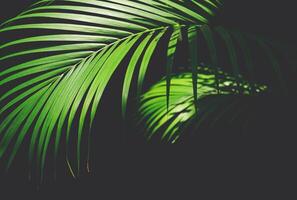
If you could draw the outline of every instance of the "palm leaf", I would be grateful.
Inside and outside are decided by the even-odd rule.
[[[191,25],[201,25],[206,23],[220,4],[218,1],[204,0],[183,1],[169,0],[151,0],[125,1],[111,0],[107,1],[95,0],[42,0],[35,4],[26,11],[2,24],[0,31],[3,36],[5,42],[0,45],[1,57],[0,86],[4,88],[11,88],[1,95],[1,103],[3,107],[0,114],[3,119],[0,126],[0,132],[2,136],[0,147],[0,157],[3,156],[13,142],[13,138],[18,137],[13,146],[13,151],[9,157],[8,168],[12,162],[24,138],[30,138],[29,151],[30,164],[36,159],[37,164],[43,172],[49,145],[54,137],[54,151],[57,156],[64,128],[66,125],[66,144],[70,143],[71,129],[75,117],[79,116],[79,121],[77,137],[77,174],[80,170],[80,156],[81,140],[87,116],[90,117],[91,126],[102,96],[109,81],[115,72],[121,65],[122,61],[127,57],[131,60],[127,67],[123,89],[123,113],[125,113],[129,90],[136,69],[139,68],[137,83],[138,94],[141,94],[144,80],[151,58],[160,42],[165,35],[174,35],[174,32],[168,30]],[[175,48],[174,37],[169,37],[171,48]],[[11,32],[18,35],[17,39],[9,37]],[[9,64],[12,60],[20,62],[13,65]],[[68,164],[69,147],[66,147]]]
[[[222,27],[211,27],[204,25],[202,26],[188,28],[190,56],[192,72],[183,74],[177,72],[171,74],[171,80],[170,93],[168,98],[168,78],[165,78],[150,89],[142,97],[139,112],[141,117],[140,122],[143,122],[149,138],[160,135],[167,141],[176,142],[190,122],[194,121],[195,125],[195,129],[199,127],[205,119],[216,114],[213,121],[213,125],[227,112],[235,107],[239,96],[249,96],[266,91],[284,94],[288,94],[288,84],[283,73],[289,70],[285,68],[281,68],[281,61],[280,57],[275,50],[277,47],[268,40],[248,34],[244,34],[233,30],[228,30]],[[257,60],[260,58],[268,63],[266,69],[262,63]],[[256,76],[260,71],[265,71],[266,75],[261,74],[260,81]],[[165,104],[170,97],[171,102],[169,106]],[[222,111],[218,112],[220,105],[224,105]],[[206,99],[205,97],[213,97],[213,100]]]
[[[171,91],[170,95],[171,103],[169,109],[167,109],[166,100],[166,78],[157,83],[142,96],[139,112],[142,117],[143,122],[147,128],[148,138],[155,136],[157,137],[157,133],[161,134],[163,139],[175,143],[181,136],[185,127],[188,123],[197,118],[195,122],[195,129],[199,128],[199,126],[207,116],[213,113],[220,105],[224,104],[224,112],[228,111],[228,104],[232,105],[232,94],[236,94],[237,88],[237,79],[235,77],[221,71],[219,71],[220,77],[220,95],[217,94],[215,72],[211,68],[199,67],[197,69],[198,74],[196,84],[197,93],[193,91],[193,77],[192,73],[185,73],[172,76],[171,85]],[[244,95],[251,95],[262,92],[267,91],[267,86],[263,85],[253,85],[241,79],[241,89]],[[214,96],[214,99],[203,102],[205,98],[210,96]],[[255,93],[251,93],[251,87],[256,87]],[[215,123],[220,118],[219,114],[214,120]],[[197,94],[198,105],[195,96]]]

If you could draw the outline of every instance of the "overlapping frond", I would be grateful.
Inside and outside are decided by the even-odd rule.
[[[186,29],[187,35],[184,39],[188,42],[189,60],[188,66],[185,66],[188,73],[180,75],[180,72],[172,69],[168,70],[167,75],[163,80],[155,85],[147,92],[142,96],[140,110],[141,121],[144,123],[147,130],[148,138],[150,138],[158,133],[162,133],[162,138],[174,142],[178,139],[185,125],[194,118],[203,118],[202,114],[209,113],[222,103],[226,106],[233,103],[228,96],[233,95],[253,95],[264,91],[275,92],[282,94],[287,94],[288,90],[288,83],[285,77],[285,73],[293,69],[281,68],[281,57],[277,51],[275,46],[268,40],[251,35],[232,30],[228,30],[222,27],[210,27],[206,25],[201,26],[193,26]],[[207,96],[219,96],[212,101],[208,101],[204,102],[202,107],[201,102]],[[198,127],[200,123],[195,124]]]
[[[166,104],[167,94],[166,89],[167,87],[166,78],[157,83],[142,96],[139,111],[141,116],[141,120],[145,125],[147,133],[147,137],[151,138],[157,134],[162,134],[160,138],[173,143],[177,141],[183,132],[182,131],[191,120],[196,119],[195,123],[198,129],[200,121],[206,115],[212,112],[214,108],[223,104],[228,110],[228,105],[234,103],[227,98],[230,95],[236,94],[237,86],[237,79],[233,76],[222,71],[217,72],[219,75],[219,84],[220,92],[218,95],[218,89],[216,84],[215,71],[210,68],[202,67],[197,67],[196,88],[196,92],[193,91],[193,73],[184,73],[172,76],[170,94],[170,105]],[[241,79],[241,95],[250,95],[263,92],[268,89],[265,85],[252,84]],[[217,97],[210,101],[204,102],[202,106],[201,102],[204,98],[209,96]],[[251,90],[255,87],[255,91]]]

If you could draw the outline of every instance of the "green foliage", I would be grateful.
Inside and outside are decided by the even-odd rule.
[[[167,99],[166,90],[167,86],[165,78],[155,85],[141,97],[141,106],[139,111],[142,119],[146,125],[144,126],[147,128],[148,138],[152,137],[157,133],[162,133],[162,139],[169,141],[173,143],[181,136],[183,128],[192,120],[196,117],[198,118],[197,125],[202,117],[202,113],[206,115],[204,107],[206,105],[201,106],[200,102],[206,97],[212,96],[216,96],[218,97],[211,102],[205,102],[213,107],[219,105],[223,99],[222,97],[232,94],[237,94],[238,88],[237,78],[221,71],[218,71],[219,77],[219,85],[220,95],[218,95],[218,89],[216,83],[215,73],[212,69],[204,67],[198,67],[197,71],[198,73],[196,84],[196,92],[193,91],[192,73],[184,73],[173,76],[171,81],[170,104],[167,109],[166,100]],[[253,85],[241,79],[239,87],[240,87],[241,95],[252,95],[263,92],[268,89],[266,85]],[[225,101],[225,106],[229,103]],[[256,88],[254,92],[252,88]],[[198,98],[194,98],[196,94]],[[211,112],[210,108],[207,112]]]
[[[118,67],[127,67],[123,87],[123,115],[125,115],[128,96],[133,76],[137,76],[138,95],[142,94],[142,89],[146,74],[151,58],[160,42],[166,36],[169,40],[168,54],[173,53],[177,43],[175,37],[180,27],[205,24],[214,13],[220,3],[218,1],[204,0],[185,1],[165,0],[151,1],[153,0],[123,1],[111,0],[107,1],[83,0],[67,0],[59,1],[43,0],[36,3],[26,11],[2,24],[0,32],[6,34],[12,32],[19,34],[17,39],[8,39],[0,47],[4,55],[0,58],[2,62],[0,87],[14,86],[1,96],[0,102],[5,102],[0,112],[2,119],[0,132],[3,137],[0,144],[0,159],[7,151],[10,144],[14,143],[13,152],[9,155],[8,168],[12,162],[24,139],[30,137],[29,156],[30,163],[35,160],[43,173],[44,167],[49,146],[54,139],[54,153],[58,153],[61,139],[65,133],[67,146],[69,145],[70,137],[77,137],[77,174],[80,170],[80,150],[86,119],[90,118],[89,128],[91,126],[106,87]],[[76,116],[79,120],[77,134],[71,131]],[[4,64],[10,60],[22,61],[11,66]],[[126,66],[122,64],[124,59],[129,59],[130,63]],[[69,147],[67,147],[67,162],[68,162]],[[22,35],[26,31],[30,33]]]
[[[143,93],[143,89],[153,57],[162,46],[166,56],[165,78],[150,90],[140,99],[141,106],[140,110],[147,122],[150,138],[161,126],[167,126],[162,137],[174,142],[178,137],[178,126],[188,120],[201,111],[199,100],[205,96],[216,94],[254,94],[265,89],[264,84],[255,80],[255,71],[256,67],[249,44],[253,41],[271,65],[279,87],[286,87],[278,62],[271,48],[271,44],[265,40],[217,27],[209,26],[209,20],[221,5],[219,0],[193,0],[189,1],[171,0],[53,0],[41,0],[17,16],[3,23],[0,29],[0,33],[5,36],[0,46],[1,54],[0,87],[6,89],[0,98],[1,107],[0,112],[0,158],[8,155],[7,167],[9,168],[25,139],[29,139],[29,163],[36,162],[42,176],[49,148],[53,145],[55,158],[59,152],[62,139],[66,139],[66,159],[72,173],[79,174],[81,162],[81,144],[86,129],[90,130],[95,117],[100,110],[100,102],[109,82],[117,70],[124,69],[122,92],[122,116],[126,117],[128,97],[131,93],[131,87],[135,79],[137,91],[136,96],[140,97]],[[179,45],[187,43],[189,54],[189,66],[184,66],[190,73],[176,75],[175,62],[179,57]],[[70,157],[71,151],[70,144],[73,138],[76,146],[77,168],[73,171]],[[248,70],[248,78],[244,77],[243,68]],[[230,71],[221,70],[228,65],[232,67]],[[17,36],[10,39],[10,32]],[[203,43],[206,48],[201,49]],[[243,59],[245,64],[241,66]]]

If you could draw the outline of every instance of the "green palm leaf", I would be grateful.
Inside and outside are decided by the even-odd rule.
[[[152,0],[124,1],[112,0],[107,1],[93,0],[42,0],[35,4],[26,11],[2,24],[0,31],[7,39],[0,45],[1,55],[0,87],[6,88],[9,84],[10,90],[1,95],[0,101],[4,105],[0,112],[2,120],[0,130],[2,137],[0,145],[0,159],[14,142],[13,138],[17,137],[13,150],[9,157],[8,168],[12,162],[24,139],[30,137],[29,152],[29,159],[31,163],[36,159],[37,164],[43,172],[49,145],[54,137],[55,156],[58,152],[60,141],[65,132],[67,145],[71,136],[77,136],[77,172],[80,172],[80,157],[81,139],[88,114],[92,123],[102,96],[109,81],[117,69],[122,65],[122,61],[128,57],[131,61],[127,67],[123,89],[123,113],[125,113],[129,90],[132,80],[137,68],[139,69],[137,82],[138,94],[141,94],[144,80],[152,56],[163,38],[169,34],[173,36],[168,43],[168,56],[173,53],[176,45],[175,32],[180,27],[206,24],[220,4],[220,1],[202,0],[185,1],[169,0]],[[80,117],[77,134],[71,134],[71,128],[76,116]],[[10,39],[8,35],[12,32],[20,36],[16,39]],[[13,65],[9,65],[11,60],[18,61]],[[169,78],[167,88],[168,97],[170,83]],[[69,147],[66,147],[68,164]],[[168,74],[171,68],[169,63],[168,68]],[[66,132],[63,131],[66,125]]]
[[[162,139],[175,143],[180,137],[185,126],[197,117],[198,118],[195,122],[196,129],[206,116],[210,114],[219,106],[223,103],[224,107],[230,103],[231,107],[234,103],[230,95],[236,94],[237,88],[237,79],[235,77],[221,71],[219,71],[220,76],[219,80],[220,84],[220,95],[218,95],[218,91],[216,87],[216,82],[215,73],[213,69],[197,67],[198,76],[196,78],[196,92],[193,91],[193,77],[192,73],[185,73],[172,76],[170,97],[171,101],[169,108],[167,108],[166,101],[166,78],[157,83],[142,96],[139,112],[142,117],[141,119],[145,124],[148,133],[147,137],[151,138],[158,133],[162,134]],[[267,91],[267,86],[263,85],[251,84],[241,79],[241,90],[243,95],[251,95],[262,92]],[[214,99],[203,102],[204,98],[214,96]],[[256,92],[251,92],[252,87],[256,88]],[[228,106],[224,110],[228,111]],[[214,119],[215,122],[218,119]]]
[[[213,114],[222,104],[225,107],[219,115],[214,117],[214,123],[219,119],[221,115],[236,106],[239,96],[250,96],[264,91],[275,92],[283,94],[288,94],[288,84],[284,77],[284,71],[289,70],[280,66],[281,60],[276,52],[274,51],[276,47],[268,40],[247,34],[232,30],[228,30],[222,27],[216,27],[212,28],[206,25],[191,27],[187,30],[188,34],[190,57],[191,73],[186,73],[172,72],[170,75],[170,91],[168,94],[168,74],[163,80],[156,84],[142,96],[139,111],[141,117],[140,122],[143,122],[149,138],[161,134],[163,139],[167,141],[176,142],[183,132],[185,126],[194,121],[196,129],[209,116]],[[267,62],[269,67],[265,71],[267,72],[266,77],[261,74],[261,80],[256,78],[256,73],[264,68],[261,62],[256,60],[260,58]],[[204,100],[206,97],[212,97],[212,100]],[[266,83],[266,79],[274,80]],[[170,103],[168,106],[168,99],[170,99]]]

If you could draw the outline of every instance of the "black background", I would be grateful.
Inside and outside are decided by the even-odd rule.
[[[232,196],[242,199],[249,196],[253,197],[254,192],[260,192],[262,198],[272,195],[279,195],[282,199],[297,188],[294,184],[293,163],[295,157],[290,157],[294,150],[280,151],[280,146],[269,147],[262,144],[259,150],[259,145],[245,141],[229,146],[218,147],[215,140],[199,147],[195,146],[180,146],[176,147],[168,146],[137,144],[134,143],[128,147],[120,142],[106,145],[103,141],[96,142],[94,167],[91,174],[83,176],[80,180],[74,180],[67,175],[56,180],[49,180],[39,187],[35,182],[29,182],[26,176],[26,169],[12,171],[1,178],[0,183],[0,198],[6,199],[3,194],[36,197],[36,196],[58,198],[64,197],[97,198],[107,195],[111,200],[117,196],[124,198],[128,196],[137,197],[141,199],[150,197],[155,199],[168,198],[172,195],[181,199],[190,199],[186,195],[193,194],[199,195],[205,192],[209,195]],[[295,23],[297,16],[295,9],[294,1],[290,0],[277,1],[259,0],[251,0],[247,1],[241,0],[234,1],[226,0],[223,9],[215,19],[214,23],[269,37],[275,40],[296,45],[297,41]],[[0,16],[2,21],[15,15],[30,5],[34,1],[24,0],[11,0],[1,2]],[[120,135],[116,134],[122,127],[107,122],[110,119],[106,119],[107,124],[100,129],[106,128],[105,132],[109,133],[111,141]],[[260,130],[273,134],[273,129],[266,123],[267,127]],[[112,119],[119,113],[115,113],[108,118]],[[107,107],[105,112],[111,112]],[[289,131],[286,127],[283,132]]]

